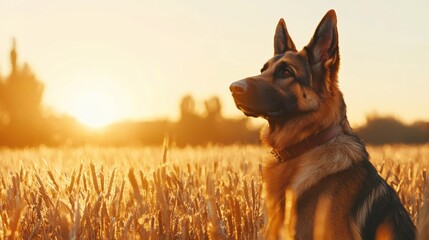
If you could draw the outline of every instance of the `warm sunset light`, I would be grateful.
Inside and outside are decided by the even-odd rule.
[[[120,105],[124,105],[122,101],[125,97],[119,86],[113,82],[111,78],[104,74],[94,72],[92,73],[76,73],[75,78],[76,80],[71,81],[67,86],[67,92],[71,92],[75,93],[73,98],[68,99],[66,103],[69,107],[67,113],[73,116],[80,122],[92,128],[101,128],[121,119],[124,115],[120,113],[125,109]]]
[[[74,108],[71,113],[77,118],[77,120],[84,124],[94,128],[99,128],[104,127],[117,119],[115,112],[117,108],[116,107],[112,98],[108,94],[101,92],[87,90],[83,90],[85,91],[76,96]]]
[[[123,0],[32,1],[0,0],[0,210],[0,239],[352,239],[429,239],[429,78],[429,0],[396,1],[310,1],[237,1],[221,0],[214,3],[198,0],[175,1]]]
[[[361,3],[347,3],[340,1],[302,3],[276,0],[270,4],[221,1],[215,5],[193,0],[184,2],[118,1],[52,1],[0,1],[0,147],[2,142],[12,146],[45,143],[54,145],[66,142],[85,143],[102,140],[111,143],[128,143],[148,144],[161,143],[166,133],[178,136],[173,138],[179,144],[215,142],[234,142],[245,139],[249,143],[259,141],[255,127],[248,130],[244,124],[233,121],[244,117],[232,99],[229,85],[234,81],[258,74],[263,65],[273,55],[273,36],[276,25],[280,18],[284,18],[298,51],[308,44],[317,24],[328,9],[335,9],[338,16],[339,46],[341,50],[341,64],[338,83],[347,103],[347,116],[352,126],[364,126],[369,121],[376,122],[379,116],[388,116],[384,121],[398,121],[410,128],[425,129],[419,122],[429,119],[427,108],[428,72],[423,70],[429,61],[428,52],[429,33],[426,29],[428,2],[413,4],[404,1],[392,4],[387,0]],[[102,129],[109,138],[90,139],[79,130],[83,124],[91,128],[99,129],[116,122],[115,127]],[[259,126],[267,121],[247,118],[247,122]],[[364,134],[366,140],[371,139]]]
[[[78,72],[99,71],[124,87],[125,95],[133,100],[126,103],[127,111],[122,113],[121,119],[153,119],[166,117],[177,118],[177,101],[187,93],[198,94],[198,98],[214,95],[221,97],[224,115],[234,117],[241,116],[231,99],[228,87],[232,81],[256,74],[272,53],[272,34],[279,18],[285,17],[296,45],[300,49],[306,44],[314,30],[311,26],[318,22],[326,10],[333,8],[338,12],[341,54],[340,86],[346,97],[349,120],[354,124],[364,124],[366,114],[376,111],[382,114],[392,114],[400,117],[408,122],[429,117],[427,106],[427,84],[428,74],[423,70],[428,60],[428,44],[429,34],[426,30],[428,2],[421,1],[418,5],[403,1],[392,5],[387,1],[348,3],[342,1],[322,2],[312,2],[312,8],[300,2],[273,1],[272,5],[242,2],[235,3],[230,6],[227,0],[215,5],[198,1],[182,2],[124,1],[115,2],[93,1],[57,1],[53,3],[10,1],[0,1],[0,74],[8,73],[8,54],[11,38],[16,37],[20,54],[18,61],[28,61],[46,87],[43,97],[44,103],[60,112],[71,113],[77,93],[67,90],[68,83],[75,80],[74,75]],[[150,103],[143,113],[140,103]]]

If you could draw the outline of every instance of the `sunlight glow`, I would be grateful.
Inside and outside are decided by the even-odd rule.
[[[95,93],[91,94],[87,94],[78,96],[76,103],[77,107],[75,112],[75,116],[78,120],[84,124],[94,128],[102,128],[116,120],[115,115],[113,108],[113,103],[109,97],[99,93]]]
[[[73,110],[73,115],[82,123],[90,127],[95,128],[100,128],[104,127],[118,119],[116,112],[117,107],[114,102],[112,98],[108,93],[97,91],[92,91],[88,89],[76,96],[75,102],[75,106]]]

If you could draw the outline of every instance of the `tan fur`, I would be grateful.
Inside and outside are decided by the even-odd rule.
[[[295,159],[278,164],[275,159],[268,160],[263,169],[263,176],[265,187],[267,214],[271,217],[267,230],[268,236],[276,236],[284,221],[284,214],[278,214],[284,212],[284,205],[287,200],[284,195],[285,191],[292,191],[297,199],[314,185],[326,177],[347,169],[364,157],[360,147],[350,136],[340,135],[330,142],[309,151]],[[326,128],[340,124],[344,133],[352,133],[351,129],[344,112],[340,111],[343,98],[337,83],[337,72],[331,72],[332,66],[337,59],[328,59],[323,66],[325,75],[322,76],[326,93],[322,100],[312,88],[307,88],[296,84],[288,89],[298,96],[298,110],[310,112],[289,121],[288,123],[274,129],[266,128],[262,131],[261,136],[263,142],[276,149],[281,149],[286,146],[290,146]],[[329,202],[329,208],[341,206],[342,211],[323,211],[326,215],[324,219],[328,222],[325,226],[323,233],[319,232],[323,239],[360,239],[355,222],[346,217],[345,212],[351,208],[349,201],[354,198],[349,189],[342,189],[345,194],[329,193],[338,186],[339,181],[334,179],[329,183],[331,185],[323,194],[325,202]],[[312,236],[313,233],[305,232],[306,228],[299,231],[300,236]],[[359,181],[349,183],[357,189],[359,185]],[[315,71],[322,71],[320,66],[314,66]],[[307,57],[305,52],[299,52],[302,56]],[[311,216],[305,217],[299,219],[311,219]]]
[[[361,237],[360,232],[359,228],[360,229],[353,219],[350,219],[351,230],[352,234],[352,239],[357,240],[362,240],[362,235]]]
[[[313,111],[318,109],[320,99],[314,91],[299,86],[299,84],[295,84],[295,85],[292,89],[295,93],[295,95],[300,96],[307,96],[304,98],[299,98],[297,103],[298,107],[301,111]]]
[[[264,164],[262,174],[264,185],[264,197],[267,220],[265,233],[267,239],[351,239],[360,240],[371,235],[377,226],[367,220],[379,221],[377,212],[372,212],[373,204],[380,206],[380,197],[396,205],[399,200],[385,182],[376,180],[376,171],[368,161],[368,155],[362,142],[354,133],[346,117],[346,107],[337,80],[340,60],[335,12],[331,10],[323,18],[309,44],[301,51],[297,52],[282,20],[277,27],[275,38],[275,56],[265,64],[260,75],[238,81],[230,87],[237,105],[247,116],[262,116],[268,120],[269,126],[261,131],[261,138],[264,143],[278,152],[285,149],[291,149],[307,140],[307,144],[321,131],[340,126],[343,132],[317,147],[312,146],[304,152],[287,159],[275,157],[268,159]],[[410,224],[401,232],[397,231],[397,236],[412,236],[414,232],[411,220],[404,215],[405,209],[396,206],[396,211],[386,221],[393,225],[398,218]],[[384,217],[391,214],[383,208]],[[370,220],[370,213],[376,216]],[[279,103],[281,111],[271,111],[279,108]],[[285,49],[289,45],[294,48]]]
[[[265,184],[265,190],[267,213],[271,218],[269,226],[269,231],[274,232],[278,231],[282,222],[284,221],[283,216],[278,212],[282,212],[284,208],[283,206],[287,200],[284,196],[284,191],[292,191],[294,194],[294,198],[300,197],[302,193],[309,189],[320,180],[325,177],[349,168],[353,163],[362,159],[362,153],[346,135],[341,135],[334,139],[329,143],[314,149],[304,154],[296,159],[279,164],[273,158],[268,161],[263,169],[263,177]],[[329,216],[335,223],[338,218],[337,216]],[[326,196],[338,199],[338,194]],[[346,229],[352,229],[348,224]],[[356,182],[356,189],[359,184],[359,182]],[[346,234],[351,234],[349,230]],[[332,184],[336,185],[335,180]]]
[[[270,131],[270,129],[266,128],[262,131],[261,138],[263,142],[275,148],[280,149],[286,146],[292,145],[303,140],[307,137],[331,126],[341,124],[342,114],[338,109],[343,98],[342,94],[338,88],[336,72],[332,75],[330,71],[332,60],[328,60],[324,66],[326,73],[324,76],[326,86],[329,90],[329,95],[323,100],[323,104],[319,104],[321,100],[313,90],[309,89],[302,90],[297,88],[303,88],[297,85],[293,90],[298,97],[298,106],[303,110],[307,110],[310,104],[313,109],[317,105],[317,111],[314,111],[305,116],[294,119],[274,131]],[[342,127],[344,132],[350,132],[351,130],[348,122],[344,122]],[[304,90],[310,100],[304,99],[303,94]],[[299,54],[304,55],[304,53]]]
[[[342,98],[341,93],[340,96],[336,95],[324,100],[324,104],[319,106],[318,110],[303,117],[298,117],[290,121],[289,123],[278,128],[272,131],[266,127],[262,132],[261,137],[263,141],[274,148],[280,149],[286,146],[292,145],[303,140],[307,137],[331,126],[340,124],[341,120],[341,113],[333,107],[339,106]],[[348,123],[343,126],[343,131],[346,131],[350,129]]]
[[[299,166],[298,168],[300,172],[296,176],[290,185],[290,188],[294,190],[298,194],[304,192],[321,179],[332,174],[346,169],[352,166],[353,163],[362,159],[363,155],[356,145],[351,141],[349,136],[341,135],[329,143],[317,148],[310,152],[301,156],[298,162]]]
[[[267,235],[268,239],[276,239],[282,232],[284,236],[285,227],[296,239],[310,239],[314,236],[318,237],[313,239],[360,239],[358,228],[353,219],[350,219],[348,214],[352,206],[352,201],[355,197],[359,188],[359,184],[351,184],[357,179],[351,179],[348,185],[341,185],[342,181],[347,181],[348,176],[344,173],[339,179],[333,178],[326,180],[321,187],[312,188],[303,195],[293,196],[292,200],[283,198],[275,201],[267,196],[267,201],[275,205],[266,205],[273,207],[267,209],[270,217],[267,229]],[[290,211],[294,214],[293,218],[297,219],[292,226],[284,225],[288,216],[283,214],[282,207],[287,205],[287,201],[293,201],[292,207],[296,207]],[[304,206],[298,207],[295,201],[298,197],[302,197]]]
[[[386,186],[382,184],[380,184],[373,189],[371,193],[365,201],[362,207],[358,210],[356,218],[356,222],[358,227],[362,227],[364,223],[368,214],[371,210],[372,205],[376,199],[380,197],[381,195],[386,194]]]

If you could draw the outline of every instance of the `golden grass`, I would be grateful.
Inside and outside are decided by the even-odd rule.
[[[97,148],[93,147],[75,148],[39,148],[18,150],[0,149],[0,239],[208,239],[261,239],[264,228],[264,217],[261,196],[261,183],[260,170],[262,161],[269,153],[269,149],[259,147],[241,146],[178,149],[165,147],[146,148]],[[429,208],[423,209],[429,202],[429,189],[426,185],[429,162],[429,146],[387,146],[369,148],[374,163],[381,174],[394,188],[409,211],[415,223],[419,225],[421,239],[429,239]]]

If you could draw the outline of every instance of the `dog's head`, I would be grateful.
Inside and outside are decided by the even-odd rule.
[[[274,41],[274,57],[267,61],[261,70],[261,74],[256,76],[246,78],[235,82],[230,85],[230,89],[234,98],[237,107],[247,116],[266,118],[271,123],[281,123],[319,110],[325,100],[335,94],[340,94],[337,85],[337,74],[339,66],[339,55],[337,25],[335,10],[330,10],[320,22],[310,43],[300,51],[297,50],[287,30],[284,20],[280,19],[275,32]]]

